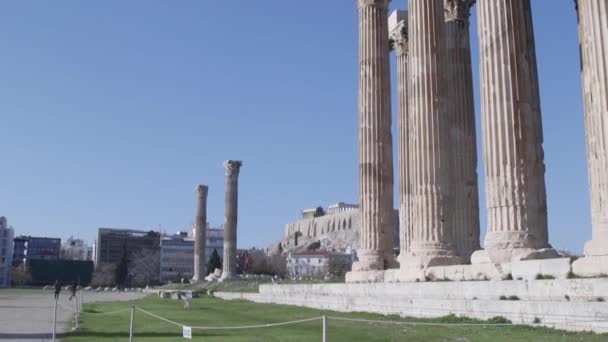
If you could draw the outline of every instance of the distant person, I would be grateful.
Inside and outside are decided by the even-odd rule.
[[[182,300],[184,303],[184,308],[185,310],[189,310],[191,306],[191,301],[185,293],[179,292],[178,293],[178,298]]]
[[[61,289],[61,284],[56,279],[54,286],[54,296],[56,300],[58,299]]]
[[[73,297],[76,297],[76,293],[78,284],[75,280],[70,287],[71,295],[69,298],[70,302]]]

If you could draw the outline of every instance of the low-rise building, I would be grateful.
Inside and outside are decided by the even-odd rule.
[[[13,239],[14,246],[13,247],[13,265],[16,266],[24,263],[27,264],[31,260],[57,260],[60,258],[61,246],[61,238],[24,236],[18,236]]]
[[[6,217],[0,217],[0,287],[6,287],[10,286],[10,278],[12,267],[12,261],[13,239],[14,231],[8,224]]]
[[[161,234],[154,231],[144,231],[128,229],[104,228],[99,228],[95,245],[95,264],[98,268],[102,263],[117,264],[125,251],[128,256],[146,249],[152,252],[157,252],[160,247],[160,240]]]
[[[191,279],[193,275],[194,245],[194,241],[178,234],[173,236],[166,236],[160,239],[160,279],[161,283],[174,282],[180,282],[182,278],[187,279]]]
[[[351,269],[353,261],[353,255],[350,253],[335,253],[324,251],[309,251],[299,253],[289,254],[287,260],[287,271],[291,278],[323,278],[327,276],[342,276]]]
[[[188,279],[192,278],[194,271],[194,245],[193,234],[188,234],[184,232],[178,232],[177,234],[163,237],[160,242],[161,257],[160,266],[160,282],[180,282],[181,278]],[[205,249],[205,268],[209,273],[209,265],[211,256],[216,249],[221,262],[223,259],[223,242],[224,232],[223,228],[209,228],[208,226],[205,237],[206,242]]]

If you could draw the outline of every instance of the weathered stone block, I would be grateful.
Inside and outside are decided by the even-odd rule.
[[[512,277],[515,279],[519,279],[530,280],[547,278],[564,279],[568,277],[572,270],[570,258],[557,258],[555,259],[525,260],[512,262],[511,267]]]
[[[580,258],[573,262],[572,267],[572,273],[577,276],[584,277],[599,277],[608,276],[608,255],[604,256],[588,256]]]
[[[385,270],[380,270],[376,271],[373,270],[369,271],[353,271],[346,273],[345,278],[346,283],[365,283],[384,282],[384,276]]]

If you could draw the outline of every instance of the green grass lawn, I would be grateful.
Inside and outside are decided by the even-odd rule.
[[[322,315],[379,320],[430,322],[479,322],[467,319],[452,317],[428,320],[413,319],[362,313],[349,314],[281,305],[259,304],[243,301],[227,301],[207,296],[194,300],[190,311],[184,310],[181,301],[160,299],[151,296],[145,299],[133,302],[138,307],[174,321],[191,326],[225,326],[262,324],[309,318]],[[542,328],[535,328],[520,326],[484,327],[450,327],[373,324],[328,320],[328,340],[332,342],[341,341],[490,341],[608,341],[608,335],[596,335],[589,333],[572,333]],[[321,341],[321,321],[315,321],[293,325],[269,328],[225,331],[209,331],[193,330],[193,341]],[[85,314],[81,316],[81,330],[62,339],[66,342],[87,341],[124,341],[128,338],[129,324],[129,311],[113,315],[96,316]],[[135,341],[185,341],[181,336],[181,328],[136,311],[135,316]],[[100,312],[109,312],[129,307],[130,303],[122,302],[86,304],[85,311]]]

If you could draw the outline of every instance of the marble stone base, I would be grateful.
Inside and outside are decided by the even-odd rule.
[[[391,269],[385,271],[385,282],[393,283],[394,282],[423,282],[427,280],[426,278],[424,269],[418,268],[402,268],[400,269]]]
[[[586,256],[578,259],[572,263],[572,272],[575,276],[584,277],[608,277],[608,255],[604,255],[602,256]]]
[[[550,259],[559,258],[560,256],[558,252],[551,248],[538,249],[526,248],[512,248],[510,249],[487,249],[476,251],[471,255],[471,264],[480,264],[487,263],[502,264],[516,261],[525,260]]]
[[[570,275],[572,270],[570,258],[557,258],[553,259],[530,260],[516,261],[511,263],[511,270],[512,278],[518,280],[529,280],[553,278],[556,279],[567,279]]]
[[[371,271],[355,271],[347,272],[345,276],[345,283],[375,283],[384,281],[384,276],[385,270],[373,270]]]
[[[495,280],[503,280],[508,279],[511,272],[510,264],[500,264],[484,263],[486,264],[466,265],[440,266],[426,268],[425,274],[426,278],[431,281],[472,281]]]

